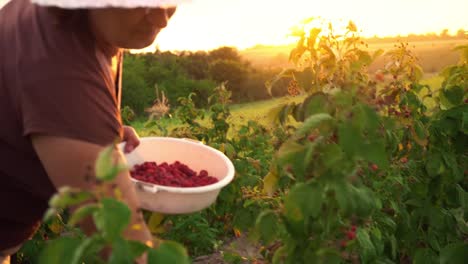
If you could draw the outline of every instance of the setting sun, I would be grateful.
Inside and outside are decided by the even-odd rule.
[[[287,37],[290,28],[306,17],[319,16],[332,21],[345,20],[353,20],[361,31],[363,36],[391,36],[412,34],[423,34],[431,32],[439,33],[444,29],[448,29],[451,34],[462,28],[468,29],[468,18],[465,13],[468,8],[468,2],[464,0],[430,1],[418,0],[377,0],[359,0],[355,1],[333,0],[326,1],[306,0],[273,1],[265,0],[227,0],[223,1],[209,0],[195,0],[191,2],[180,6],[169,26],[161,33],[155,44],[162,50],[203,50],[212,49],[223,45],[234,46],[242,49],[258,44],[279,45],[291,42]]]
[[[291,0],[285,1],[273,0],[192,0],[187,3],[180,5],[176,13],[165,30],[160,34],[153,45],[144,50],[151,51],[158,47],[162,50],[208,50],[223,46],[232,46],[242,49],[260,44],[271,45],[280,45],[292,42],[287,37],[289,29],[305,18],[312,17],[321,17],[333,22],[353,20],[363,36],[377,36],[381,37],[414,34],[438,33],[447,28],[450,34],[454,34],[459,29],[468,29],[468,18],[465,13],[468,8],[468,0],[448,0],[444,1],[432,0],[358,0],[354,1],[338,0],[321,1],[315,0]],[[0,7],[8,1],[0,0]]]

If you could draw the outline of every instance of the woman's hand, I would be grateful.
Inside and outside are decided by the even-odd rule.
[[[126,154],[130,153],[140,144],[140,140],[138,135],[136,131],[132,127],[128,126],[123,126],[123,142],[126,142],[124,148],[124,153]]]

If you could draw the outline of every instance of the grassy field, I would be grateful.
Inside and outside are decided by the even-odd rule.
[[[304,96],[298,96],[296,97],[284,97],[242,104],[235,104],[230,106],[231,116],[228,121],[232,126],[237,127],[248,122],[250,120],[255,121],[264,126],[269,127],[275,125],[269,117],[270,111],[276,107],[292,102],[300,102],[304,100]],[[161,135],[162,131],[155,126],[148,125],[147,120],[141,119],[135,121],[131,124],[138,132],[141,137],[148,136]],[[421,82],[430,86],[433,91],[441,86],[443,78],[436,74],[427,74],[425,79]],[[164,127],[169,132],[180,125],[175,119],[165,118],[157,121],[160,127]],[[210,122],[207,120],[200,120],[201,123],[205,125]],[[432,103],[428,100],[428,107]]]
[[[456,64],[459,59],[459,52],[453,50],[456,46],[468,44],[468,39],[452,39],[452,40],[418,41],[408,42],[410,50],[414,53],[419,60],[418,62],[426,73],[433,73],[440,72],[445,66]],[[241,55],[255,66],[261,67],[278,68],[283,68],[291,65],[288,61],[290,51],[294,48],[294,45],[289,45],[287,46],[258,46],[241,51]],[[373,51],[379,49],[386,51],[392,50],[397,42],[388,42],[369,43],[368,48],[369,51]],[[370,67],[371,71],[382,68],[386,61],[385,56],[380,56]]]

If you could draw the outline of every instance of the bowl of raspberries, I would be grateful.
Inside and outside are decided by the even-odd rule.
[[[221,189],[227,185],[233,180],[235,172],[232,162],[221,152],[201,142],[189,139],[166,137],[145,137],[140,139],[140,145],[132,152],[125,155],[130,172],[131,178],[136,187],[136,192],[143,209],[166,214],[183,214],[195,212],[202,210],[214,203]],[[124,144],[120,144],[121,150]]]

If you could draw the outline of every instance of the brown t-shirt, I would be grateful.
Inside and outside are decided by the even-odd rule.
[[[119,91],[110,73],[109,65],[95,43],[86,25],[76,25],[72,27],[60,25],[48,9],[31,4],[28,0],[13,0],[0,10],[0,194],[0,250],[17,245],[32,235],[47,208],[48,200],[55,190],[34,150],[29,136],[34,133],[72,138],[103,145],[111,144],[115,138],[121,136],[121,124],[119,110]]]

